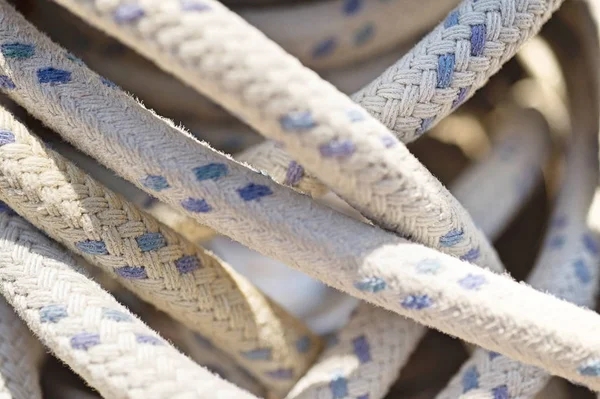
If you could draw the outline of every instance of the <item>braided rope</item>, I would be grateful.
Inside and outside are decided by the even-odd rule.
[[[163,171],[180,170],[183,165],[189,165],[178,178],[167,181],[180,187],[183,176],[188,182],[189,189],[198,191],[209,204],[219,204],[219,212],[195,213],[198,219],[216,227],[216,220],[221,216],[220,230],[253,248],[257,248],[340,289],[431,326],[487,348],[546,368],[552,372],[595,387],[598,383],[595,378],[577,373],[578,368],[595,357],[597,350],[589,331],[593,331],[597,319],[593,313],[544,295],[502,276],[494,275],[471,265],[340,216],[275,185],[267,178],[251,172],[213,152],[204,150],[187,136],[173,130],[137,105],[126,107],[102,98],[107,95],[120,99],[128,98],[113,89],[103,86],[95,75],[88,75],[87,85],[78,84],[82,67],[71,63],[71,80],[66,84],[40,86],[40,82],[32,78],[41,66],[35,63],[41,52],[59,68],[64,61],[57,51],[52,58],[45,49],[50,45],[10,10],[3,7],[6,16],[3,22],[12,21],[12,41],[16,40],[14,26],[19,26],[18,34],[27,34],[36,44],[36,55],[21,61],[18,69],[10,67],[12,60],[5,60],[3,67],[15,84],[15,89],[6,91],[14,98],[26,103],[29,109],[65,135],[71,130],[79,135],[89,135],[89,126],[106,129],[101,136],[79,144],[92,154],[100,138],[109,138],[108,151],[98,158],[109,164],[107,154],[120,152],[113,145],[120,140],[114,131],[132,132],[150,122],[152,128],[144,129],[144,141],[134,143],[141,146],[145,161],[141,162],[137,151],[131,151],[112,164],[121,173],[143,187],[138,178],[147,176],[143,169],[160,154],[187,154],[161,166]],[[86,94],[86,102],[98,97],[96,104],[102,104],[103,112],[95,115],[112,120],[105,126],[97,120],[92,124],[86,124],[85,104],[80,101],[76,112],[64,112],[66,100],[76,87]],[[192,165],[206,165],[219,162],[227,166],[227,175],[198,184]],[[485,290],[468,289],[448,282],[462,280],[475,274],[477,281],[485,281]],[[551,339],[561,351],[559,356],[546,355],[538,343],[539,336]],[[425,259],[444,265],[433,274],[420,274],[416,265]],[[174,190],[168,190],[169,194],[153,191],[157,196],[173,205],[189,198]],[[124,111],[131,117],[137,112],[141,112],[135,123],[111,119]],[[153,149],[156,144],[149,135],[165,135],[170,139],[161,144],[159,154]],[[224,212],[230,204],[248,206],[243,215]],[[60,123],[39,113],[45,107],[51,107],[53,115],[61,115]],[[372,280],[382,287],[381,280],[385,283],[385,290],[369,293]],[[260,234],[245,234],[250,227],[269,233],[261,239]],[[549,313],[562,316],[551,321],[541,315]],[[582,330],[574,326],[583,322],[588,328]],[[291,210],[290,219],[278,217]],[[55,95],[52,101],[44,100],[45,95]],[[302,220],[301,224],[290,224],[290,220]],[[508,335],[506,331],[518,331],[516,335]],[[508,305],[498,309],[499,301]],[[190,162],[185,159],[195,159],[205,162]],[[125,162],[132,162],[130,167],[123,167]],[[26,92],[16,87],[28,87]],[[255,222],[239,224],[241,220]],[[60,97],[54,94],[59,89]]]
[[[326,69],[363,60],[387,50],[429,29],[446,15],[459,2],[455,0],[436,1],[434,7],[417,0],[364,1],[331,0],[317,3],[258,9],[241,9],[238,14],[301,61],[306,66],[317,69]]]
[[[315,364],[290,392],[288,398],[309,398],[330,399],[347,398],[358,399],[366,396],[370,399],[382,399],[422,337],[426,329],[409,320],[390,316],[389,312],[364,304],[355,311],[348,323],[336,337],[335,342],[326,349]],[[534,187],[539,177],[539,170],[548,154],[547,135],[547,125],[536,112],[520,110],[512,113],[500,127],[498,133],[502,138],[487,158],[473,165],[461,176],[457,190],[464,199],[477,210],[478,199],[497,211],[492,218],[481,212],[476,212],[475,223],[488,229],[491,238],[497,237]],[[493,170],[497,178],[492,182],[485,181],[482,177]],[[489,192],[497,194],[501,191],[503,195],[485,195]]]
[[[0,215],[0,291],[26,322],[29,327],[51,350],[104,396],[112,398],[172,398],[176,397],[205,398],[253,398],[253,396],[216,377],[178,352],[140,321],[96,284],[81,275],[72,258],[19,217],[10,216],[5,212]]]
[[[593,306],[597,294],[600,272],[600,239],[588,229],[586,219],[597,181],[597,159],[596,138],[581,126],[574,126],[575,135],[586,137],[576,137],[569,152],[565,181],[555,209],[551,228],[546,237],[543,250],[528,281],[536,288],[552,294],[581,306]],[[496,397],[503,392],[506,397],[532,398],[543,388],[550,378],[549,374],[538,368],[522,364],[500,355],[483,350],[478,350],[469,361],[465,363],[446,389],[437,396],[441,399],[455,398],[466,392],[482,395],[490,392]],[[553,352],[552,343],[547,343],[547,352]],[[583,110],[588,111],[584,105]]]
[[[366,87],[353,95],[353,99],[387,127],[403,142],[409,142],[417,138],[468,99],[515,54],[525,41],[534,36],[561,4],[563,0],[495,0],[491,1],[465,0],[435,29],[415,46],[412,50]]]
[[[4,300],[0,298],[0,397],[4,399],[42,399],[42,394],[39,381],[39,365],[42,352],[41,345],[37,342],[24,324],[15,313],[13,309]]]
[[[285,142],[287,147],[310,145],[310,151],[292,152],[303,165],[311,165],[313,173],[362,213],[385,228],[408,235],[416,241],[496,270],[502,267],[492,247],[475,228],[467,213],[434,177],[381,125],[351,103],[349,99],[321,81],[313,72],[303,68],[262,35],[217,3],[203,2],[211,9],[189,10],[178,1],[149,1],[139,8],[139,15],[134,20],[120,21],[113,18],[124,4],[117,2],[104,6],[96,2],[63,0],[58,2],[93,20],[97,24],[156,59],[159,52],[179,56],[181,61],[168,66],[179,70],[184,63],[187,81],[213,99],[218,100],[235,112],[243,115],[249,123],[263,133],[269,131]],[[221,46],[229,42],[241,48],[235,57],[224,56]],[[187,41],[169,40],[171,29],[184,34]],[[201,44],[202,51],[184,50],[186,42]],[[274,73],[264,74],[264,64],[255,69],[267,59],[277,61],[268,66]],[[158,21],[167,9],[171,18],[166,24]],[[164,38],[160,42],[139,40],[150,36]],[[302,105],[310,97],[320,104]],[[286,77],[278,83],[269,81],[271,77]],[[188,19],[194,20],[193,27],[181,25]],[[215,35],[223,36],[220,41],[205,40]],[[228,80],[226,71],[232,71],[233,81]],[[251,49],[256,50],[256,54],[247,53]]]
[[[190,327],[214,339],[220,348],[230,353],[255,376],[274,390],[285,392],[310,364],[320,349],[318,341],[305,327],[263,296],[243,278],[214,256],[191,244],[176,233],[139,211],[131,204],[100,185],[53,151],[49,150],[6,112],[0,111],[0,125],[4,140],[0,149],[0,197],[15,210],[72,250],[113,275],[127,287],[146,300],[163,309]]]

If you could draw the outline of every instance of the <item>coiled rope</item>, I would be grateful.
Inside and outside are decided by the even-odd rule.
[[[276,180],[317,196],[332,188],[375,224],[391,232],[346,218],[293,192],[214,151],[142,108],[108,81],[90,72],[79,61],[47,40],[2,2],[0,36],[3,56],[1,81],[5,92],[61,135],[141,188],[222,233],[365,300],[503,354],[597,389],[598,349],[593,332],[599,322],[596,315],[469,264],[473,263],[502,272],[502,267],[489,243],[462,207],[384,127],[388,128],[403,142],[414,140],[472,95],[548,19],[560,1],[466,1],[436,29],[378,79],[352,97],[365,112],[214,1],[142,1],[138,3],[60,0],[62,4],[126,42],[195,88],[231,110],[268,137],[281,141],[258,146],[244,159],[273,174]],[[343,342],[336,356],[353,352],[354,360],[335,376],[328,372],[319,377],[323,391],[305,391],[301,382],[289,396],[382,397],[424,330],[383,310],[362,305],[341,335]],[[580,157],[592,144],[575,141],[570,162],[566,187],[581,194],[581,204],[558,203],[576,222],[564,237],[584,237],[563,247],[550,235],[547,246],[558,245],[566,259],[587,254],[581,264],[574,262],[573,276],[537,266],[532,282],[561,296],[562,284],[569,288],[594,281],[597,243],[583,225],[594,179],[591,157]],[[479,351],[444,394],[452,397],[466,390],[481,389],[498,397],[539,390],[547,377],[540,369],[530,369],[490,352]],[[32,165],[6,162],[7,183],[0,195],[20,212],[60,240],[73,243],[52,230],[61,220],[39,220],[41,196],[27,175],[44,163]],[[361,364],[385,358],[372,355],[378,336],[351,336],[368,325],[382,325],[381,336],[388,336],[395,323],[410,326],[401,351],[387,353],[395,365]],[[520,382],[492,387],[486,377],[496,366],[522,374],[528,370],[536,377],[529,387]],[[284,394],[299,374],[278,385],[263,378],[268,386]],[[346,379],[358,361],[368,376]],[[303,340],[294,335],[285,345],[300,352]],[[585,299],[570,298],[588,305],[595,284],[586,285]],[[501,213],[509,216],[523,200],[522,194]],[[491,233],[504,218],[481,225]],[[436,251],[395,237],[393,233],[441,251]],[[358,4],[362,2],[327,2],[319,6]],[[318,363],[305,378],[310,379],[323,363]],[[142,296],[156,302],[155,291]],[[6,151],[17,143],[8,142],[0,150]],[[540,337],[552,343],[552,349],[540,342]],[[391,337],[380,347],[389,350]],[[557,316],[550,321],[542,311]]]

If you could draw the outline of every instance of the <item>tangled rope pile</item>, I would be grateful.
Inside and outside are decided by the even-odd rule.
[[[535,36],[561,5],[562,0],[446,0],[429,7],[415,1],[322,0],[307,2],[232,1],[225,5],[213,0],[53,0],[17,1],[18,11],[6,0],[0,0],[0,85],[8,105],[0,107],[0,226],[0,292],[8,303],[0,305],[2,367],[0,391],[8,398],[41,398],[39,345],[26,328],[99,394],[111,398],[197,398],[384,399],[429,327],[478,346],[437,397],[534,398],[554,375],[600,392],[600,317],[593,311],[600,277],[600,236],[596,196],[600,109],[598,9],[583,0],[564,6],[543,34],[562,67],[568,95],[552,91],[567,110],[571,122],[567,134],[550,123],[555,118],[541,105],[537,111],[519,103],[518,95],[495,102],[502,118],[486,127],[494,138],[490,152],[469,166],[448,190],[406,146],[430,131],[442,131],[446,117],[455,111],[480,116],[478,91]],[[198,241],[218,233],[363,301],[327,343]],[[493,244],[544,180],[552,194],[546,171],[559,188],[542,248],[525,285],[510,277]],[[148,103],[173,118],[203,128],[221,149],[227,137],[250,137],[255,130],[268,140],[242,144],[234,158],[143,106],[118,85],[148,98]],[[124,179],[115,186],[136,194],[124,199],[66,159],[78,149]],[[90,35],[83,48],[63,49],[39,30],[58,28],[51,16],[59,14]],[[56,135],[73,145],[60,153],[42,140]],[[116,57],[97,52],[98,43],[109,43]],[[332,195],[345,213],[322,203]],[[564,173],[555,167],[564,151]],[[109,72],[117,83],[92,71]],[[89,54],[90,68],[78,57]],[[116,46],[120,41],[139,55]],[[538,75],[536,84],[549,87]]]

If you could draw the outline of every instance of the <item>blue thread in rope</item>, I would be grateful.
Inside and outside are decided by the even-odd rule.
[[[479,288],[487,282],[486,278],[482,275],[469,274],[458,282],[460,286],[468,290],[479,290]]]
[[[592,277],[590,271],[588,267],[582,259],[579,259],[575,261],[573,265],[575,272],[576,277],[578,278],[580,282],[585,284],[589,283],[592,279]]]
[[[119,86],[115,83],[108,79],[103,77],[101,77],[101,80],[102,84],[110,88],[117,89],[115,88],[119,88]]]
[[[43,323],[56,323],[62,319],[68,316],[66,308],[64,305],[53,304],[42,307],[39,311],[40,315],[40,321]]]
[[[349,16],[351,16],[357,14],[363,7],[363,0],[345,0],[343,4],[343,13]]]
[[[85,240],[87,241],[82,241],[75,243],[75,246],[81,251],[88,254],[97,255],[107,255],[108,253],[106,245],[103,241],[93,240]]]
[[[431,126],[433,123],[435,118],[434,117],[430,117],[422,120],[421,126],[417,129],[416,133],[417,135],[421,135],[427,131]]]
[[[493,399],[509,399],[509,394],[508,389],[506,385],[502,385],[492,389],[493,397]]]
[[[244,201],[248,201],[259,200],[259,199],[273,194],[271,189],[267,186],[253,183],[251,183],[246,186],[242,188],[237,190],[240,196]]]
[[[600,376],[600,361],[596,360],[596,361],[591,362],[586,365],[581,367],[577,370],[580,375],[587,376]]]
[[[386,282],[382,278],[378,277],[368,277],[360,281],[354,283],[354,287],[361,291],[364,291],[374,293],[380,292],[386,288]]]
[[[459,12],[455,10],[450,13],[444,21],[444,28],[449,28],[453,26],[458,24],[459,20]]]
[[[138,237],[136,237],[136,241],[139,248],[142,252],[146,252],[159,249],[164,247],[167,245],[164,237],[161,233],[157,232],[150,232],[142,235]]]
[[[348,393],[347,379],[340,375],[336,375],[330,382],[329,386],[332,393],[334,399],[341,399],[347,397]]]
[[[183,256],[175,261],[175,265],[178,271],[182,274],[189,273],[194,271],[200,268],[200,260],[195,256]]]
[[[316,123],[313,118],[311,111],[301,111],[299,112],[293,112],[281,117],[279,121],[282,128],[287,131],[292,131],[299,132],[309,130],[316,127]]]
[[[453,101],[452,107],[453,109],[456,108],[464,102],[467,96],[468,92],[468,88],[463,88],[465,87],[461,88],[460,87],[457,98]]]
[[[398,144],[398,140],[394,137],[390,135],[386,135],[381,137],[381,141],[383,144],[385,148],[391,148],[397,145]]]
[[[157,338],[153,336],[141,334],[136,334],[136,342],[142,344],[147,344],[155,346],[162,345],[164,345],[164,342],[160,339]]]
[[[548,242],[548,246],[549,248],[558,249],[563,247],[565,243],[566,240],[564,236],[555,236],[550,238]]]
[[[75,335],[70,339],[70,343],[72,348],[80,350],[87,350],[90,348],[100,344],[100,335],[93,333],[84,332]]]
[[[226,176],[228,173],[228,169],[226,165],[221,163],[211,163],[206,165],[200,166],[193,169],[193,173],[198,181],[217,180],[222,177]]]
[[[198,213],[207,213],[211,211],[212,207],[203,199],[191,198],[191,197],[181,202],[182,207],[187,210],[191,212]]]
[[[482,56],[483,54],[485,45],[486,27],[484,24],[479,24],[471,26],[471,56]]]
[[[187,11],[193,11],[200,12],[207,11],[211,9],[207,4],[201,1],[197,0],[181,0],[181,4],[182,10]]]
[[[479,374],[476,367],[472,366],[466,370],[461,380],[463,389],[463,393],[470,391],[479,387]]]
[[[35,52],[35,48],[32,44],[16,43],[7,43],[2,45],[0,48],[3,55],[7,58],[20,59],[24,59],[29,58],[33,56]]]
[[[286,177],[284,183],[285,184],[293,187],[297,185],[301,180],[304,175],[304,168],[299,164],[295,161],[290,161],[288,168],[286,172]]]
[[[434,259],[423,259],[416,264],[416,269],[417,273],[422,274],[435,274],[441,269],[441,265],[439,261]]]
[[[599,247],[597,241],[589,234],[584,234],[583,237],[583,242],[585,246],[585,247],[590,253],[594,255],[598,255],[599,253]]]
[[[115,309],[103,308],[102,311],[102,318],[105,319],[114,321],[119,322],[128,322],[132,321],[132,317],[128,314]]]
[[[146,270],[143,266],[138,267],[130,266],[124,266],[115,269],[115,272],[120,276],[124,278],[131,279],[146,279],[148,278]]]
[[[354,38],[354,43],[356,46],[360,46],[366,43],[374,36],[375,30],[375,26],[373,23],[369,22],[355,33]]]
[[[353,348],[355,354],[359,360],[361,364],[369,362],[372,360],[370,352],[370,347],[368,341],[365,336],[360,336],[352,340]]]
[[[0,88],[7,89],[16,89],[16,86],[12,79],[6,75],[0,75]]]
[[[270,360],[272,357],[272,349],[270,348],[258,348],[260,349],[249,350],[251,351],[246,351],[241,353],[243,357],[244,357],[251,360]]]
[[[0,146],[2,146],[8,144],[15,143],[16,140],[14,135],[12,132],[5,130],[0,130]]]
[[[149,175],[139,180],[143,186],[155,191],[161,191],[170,187],[167,180],[164,176],[156,175]]]
[[[464,233],[462,229],[458,230],[454,229],[455,230],[452,230],[448,233],[442,236],[439,240],[440,246],[445,247],[450,247],[455,245],[458,243],[463,239]]]
[[[494,359],[499,357],[503,355],[493,351],[488,351],[488,356],[489,360],[494,360]]]
[[[42,68],[37,71],[37,77],[40,84],[48,84],[52,85],[65,84],[71,81],[71,72],[64,70],[51,67]]]
[[[311,345],[311,341],[309,336],[303,336],[297,340],[295,344],[296,348],[296,350],[300,353],[307,353],[310,349]]]
[[[480,249],[478,248],[474,248],[470,250],[465,254],[461,256],[460,255],[460,260],[471,262],[479,258],[480,254]]]
[[[332,157],[339,158],[346,157],[351,155],[355,152],[356,148],[353,142],[349,140],[340,140],[334,139],[328,143],[320,146],[319,149],[322,156],[327,157]]]
[[[429,296],[425,295],[410,295],[402,299],[401,306],[407,309],[416,310],[422,310],[431,307],[433,304],[433,302]]]
[[[448,88],[452,81],[455,65],[455,54],[446,54],[438,56],[437,83],[437,88]]]
[[[325,57],[331,55],[335,50],[337,46],[335,38],[327,38],[316,45],[312,51],[312,58],[317,59]]]
[[[355,122],[359,122],[365,120],[366,116],[364,112],[360,109],[355,108],[351,108],[351,109],[346,110],[346,114],[350,121],[354,123]]]
[[[118,23],[129,23],[138,20],[144,16],[145,12],[143,8],[137,4],[130,3],[121,5],[115,10],[114,15],[114,20]]]

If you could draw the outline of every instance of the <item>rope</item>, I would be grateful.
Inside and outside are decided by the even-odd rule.
[[[7,302],[0,298],[0,397],[4,399],[42,399],[42,394],[39,381],[39,365],[42,353],[42,347],[33,337],[27,328]]]
[[[458,2],[457,0],[446,0],[428,4],[418,0],[363,1],[331,0],[321,2],[254,9],[241,9],[237,11],[243,18],[300,60],[305,65],[316,70],[333,68],[363,60],[386,51],[429,29],[443,18]]]
[[[600,260],[598,252],[600,245],[598,238],[587,226],[587,213],[594,195],[594,191],[597,180],[597,159],[596,138],[588,127],[578,124],[573,126],[575,137],[569,151],[565,180],[554,211],[550,229],[546,237],[543,250],[529,279],[529,283],[538,290],[552,294],[581,306],[593,307],[598,291]],[[445,390],[438,395],[440,399],[455,398],[467,392],[477,395],[491,394],[495,397],[533,398],[544,386],[550,378],[549,374],[539,368],[521,364],[503,356],[480,349],[464,364]],[[573,116],[590,111],[583,103],[574,104]],[[552,343],[546,343],[548,352],[553,352]],[[586,118],[573,117],[575,123]]]
[[[142,9],[139,18],[116,25],[112,15],[118,10],[119,2],[107,8],[97,7],[94,2],[61,1],[73,10],[93,18],[95,23],[146,54],[155,55],[167,53],[177,55],[187,67],[185,73],[182,68],[178,76],[185,75],[188,83],[204,92],[209,98],[217,100],[232,111],[244,117],[248,123],[262,133],[272,133],[284,142],[293,155],[303,165],[311,165],[311,171],[338,194],[367,217],[385,228],[409,236],[416,241],[496,270],[501,270],[500,262],[491,246],[475,228],[466,212],[447,192],[385,128],[367,115],[332,87],[324,84],[314,73],[301,67],[297,62],[217,3],[206,2],[210,10],[188,12],[176,1],[150,2]],[[168,41],[169,35],[160,35],[173,29],[185,35],[187,42],[206,43],[206,49],[200,52],[182,50],[179,39]],[[229,42],[244,49],[236,52],[236,59],[219,56],[223,52],[216,47]],[[166,25],[152,22],[168,9],[173,19]],[[166,37],[163,43],[138,40],[149,35]],[[182,24],[187,16],[194,20],[194,28],[186,29]],[[268,65],[273,74],[264,74],[264,60],[279,60]],[[222,71],[235,71],[232,82]],[[204,40],[214,35],[223,36],[220,41]],[[320,104],[302,105],[310,97]],[[181,64],[173,63],[170,68],[180,68]],[[279,82],[270,81],[270,76],[276,76]],[[257,52],[249,54],[251,48]]]
[[[306,328],[264,297],[244,279],[215,257],[188,242],[176,233],[157,222],[114,193],[105,189],[55,152],[44,148],[43,144],[5,112],[0,115],[0,126],[3,130],[3,144],[0,148],[0,183],[3,189],[0,195],[8,205],[76,253],[115,276],[123,284],[144,299],[168,312],[191,328],[213,338],[220,348],[235,356],[238,362],[271,388],[280,392],[287,390],[312,362],[319,350],[318,340]]]
[[[499,270],[500,266],[491,247],[476,231],[465,212],[419,164],[406,149],[392,138],[383,126],[372,120],[331,87],[323,84],[313,73],[301,67],[278,48],[219,5],[205,2],[210,10],[188,12],[175,2],[147,2],[136,18],[125,21],[112,18],[119,8],[118,1],[105,7],[93,2],[65,0],[61,3],[123,40],[212,99],[216,100],[268,137],[283,141],[293,157],[313,173],[367,217],[387,229],[399,232],[427,245]],[[534,33],[558,4],[546,3],[549,7],[540,11],[538,6],[523,10],[529,18],[518,18],[515,27],[524,39]],[[443,244],[462,231],[463,241],[448,248]],[[221,56],[225,43],[235,46],[235,57]],[[439,79],[446,92],[453,74],[444,72]],[[167,8],[173,19],[164,23],[157,19]],[[477,6],[467,1],[460,9],[465,12]],[[264,74],[265,60],[274,61],[269,63],[270,74]],[[506,57],[513,55],[517,46],[509,46]],[[196,21],[186,29],[185,19]],[[217,41],[205,39],[216,36],[222,38]],[[187,39],[181,43],[178,35],[183,35]],[[173,55],[169,57],[159,57],[159,53]],[[501,8],[503,1],[497,1],[497,8]],[[459,89],[451,89],[457,97]],[[445,62],[446,57],[440,57],[440,63]],[[491,18],[496,11],[489,11]],[[415,195],[406,196],[405,191]],[[518,25],[527,20],[524,26]]]
[[[95,75],[89,75],[84,86],[80,80],[81,66],[70,64],[71,79],[66,86],[60,84],[43,86],[25,71],[35,71],[41,67],[38,62],[41,53],[58,69],[69,60],[47,54],[48,42],[41,39],[21,20],[6,9],[4,23],[11,22],[12,41],[17,40],[14,27],[19,26],[18,33],[35,39],[36,53],[30,58],[21,61],[18,69],[11,66],[12,60],[5,60],[3,68],[17,87],[27,87],[27,91],[7,90],[14,97],[27,104],[29,109],[63,134],[71,130],[79,136],[91,134],[89,126],[102,129],[102,137],[92,135],[80,145],[90,152],[104,139],[109,143],[103,157],[97,157],[110,166],[107,154],[117,154],[121,165],[117,170],[142,186],[137,175],[162,154],[169,154],[171,167],[165,164],[155,171],[182,170],[177,179],[166,178],[169,183],[182,187],[185,176],[187,188],[206,195],[195,196],[220,207],[218,212],[196,213],[198,220],[217,226],[216,219],[222,217],[219,230],[247,245],[284,262],[349,293],[436,328],[487,348],[545,368],[554,373],[595,387],[598,383],[595,378],[577,373],[577,369],[597,355],[590,333],[598,320],[593,313],[544,295],[503,276],[496,275],[430,249],[404,241],[382,231],[348,219],[315,205],[307,199],[280,188],[265,177],[252,173],[195,143],[192,139],[169,127],[134,103],[129,108],[105,99],[107,94],[128,102],[127,97],[108,87],[103,87]],[[66,100],[78,90],[86,94],[84,100],[103,105],[103,113],[95,113],[103,122],[86,123],[85,104],[79,101],[77,112],[63,112]],[[137,129],[144,131],[144,141],[135,141],[146,159],[141,163],[138,150],[119,156],[114,144],[120,141],[115,131],[127,131],[133,138]],[[191,167],[219,163],[227,165],[227,176],[198,181]],[[443,266],[433,275],[419,273],[415,265],[424,259],[429,259]],[[174,205],[188,197],[170,189],[168,196],[155,191],[156,196]],[[560,356],[547,354],[538,344],[540,337],[554,341]],[[484,282],[485,289],[467,289],[460,282],[471,275]],[[238,208],[248,205],[245,214],[223,212],[235,202]],[[40,116],[41,109],[52,106],[52,115],[61,115],[61,119]],[[370,293],[371,280],[381,287],[380,280],[385,283],[385,290]],[[514,320],[519,326],[517,337],[506,334]],[[115,116],[125,112],[129,120],[119,123]],[[244,234],[253,228],[268,236],[260,238],[260,234]],[[169,137],[158,147],[152,138]],[[553,321],[543,318],[543,314],[561,315]],[[290,219],[278,217],[290,209]],[[52,101],[44,100],[45,95],[52,96]],[[578,329],[579,322],[589,328]],[[188,162],[194,158],[205,162]],[[173,160],[173,154],[184,155]],[[142,117],[132,118],[137,111]],[[500,301],[508,305],[498,308]],[[152,148],[160,148],[160,155]],[[303,221],[293,225],[292,220]]]
[[[0,291],[26,322],[29,328],[49,347],[56,356],[66,363],[105,397],[116,398],[159,398],[172,397],[217,398],[253,398],[253,396],[220,379],[183,356],[140,321],[97,285],[83,276],[71,257],[17,216],[10,216],[6,211],[0,215]]]
[[[315,364],[290,392],[288,398],[312,398],[327,399],[367,397],[371,399],[383,398],[427,330],[405,318],[393,317],[387,311],[363,304],[355,312],[348,323],[336,336],[333,344],[326,349]],[[490,238],[496,238],[539,180],[539,170],[548,154],[547,137],[547,126],[536,112],[520,110],[511,114],[498,130],[501,138],[487,158],[470,167],[454,185],[456,191],[477,211],[478,199],[496,211],[492,218],[481,212],[476,212],[475,222],[486,227]],[[492,181],[481,178],[495,171],[496,179]],[[504,194],[495,196],[486,194],[499,192]],[[482,198],[478,193],[485,193]],[[533,173],[522,173],[529,170]]]

